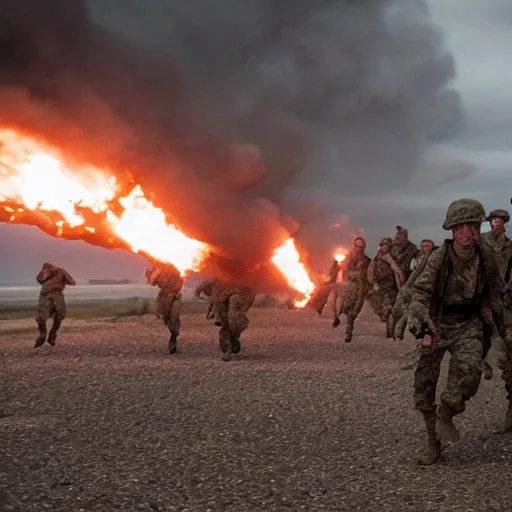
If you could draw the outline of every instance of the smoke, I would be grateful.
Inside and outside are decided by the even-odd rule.
[[[420,161],[428,139],[439,140],[456,131],[461,114],[458,94],[446,88],[454,74],[453,58],[445,52],[438,30],[432,26],[423,0],[281,0],[198,0],[194,2],[171,2],[164,0],[73,0],[0,0],[0,122],[25,128],[67,148],[72,156],[110,167],[122,178],[133,177],[154,194],[153,200],[172,214],[188,235],[208,242],[229,258],[260,262],[298,226],[285,207],[291,190],[306,191],[312,188],[352,194],[395,187],[411,176]],[[305,211],[318,210],[315,199],[301,207]],[[322,214],[319,210],[313,222],[318,223]],[[308,230],[303,224],[299,237]]]

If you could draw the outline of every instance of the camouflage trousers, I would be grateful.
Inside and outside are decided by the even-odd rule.
[[[337,286],[331,283],[327,283],[322,285],[317,288],[309,302],[308,306],[316,310],[320,315],[328,301],[329,297],[331,293]]]
[[[367,289],[364,283],[357,281],[348,281],[334,286],[334,296],[333,307],[335,324],[341,314],[347,316],[347,323],[346,330],[347,334],[352,334],[354,323],[361,311],[366,297]]]
[[[385,322],[387,318],[392,312],[393,307],[397,296],[397,292],[396,289],[390,288],[381,288],[377,291],[371,292],[368,296],[368,301],[371,307],[374,312],[381,320]]]
[[[479,388],[482,372],[483,324],[479,317],[462,322],[451,321],[436,326],[438,338],[433,348],[421,347],[414,380],[414,399],[416,409],[426,414],[433,414],[436,409],[435,405],[437,386],[440,374],[441,363],[446,352],[451,354],[449,365],[447,383],[445,389],[440,396],[441,402],[445,405],[456,415],[464,412],[466,402],[475,395]]]
[[[221,324],[219,332],[219,346],[224,353],[229,347],[233,347],[239,343],[242,332],[246,330],[249,324],[249,320],[247,314],[255,299],[255,294],[248,290],[230,289],[224,289],[214,295],[214,306],[216,314],[216,320],[218,319]]]
[[[181,292],[171,292],[161,289],[158,294],[157,299],[157,305],[156,314],[158,318],[162,318],[164,323],[172,334],[179,335],[181,324],[180,316],[183,304],[183,297]]]
[[[39,336],[39,341],[36,347],[43,343],[47,334],[47,328],[46,323],[49,318],[53,318],[53,324],[50,331],[50,342],[54,341],[63,320],[66,317],[67,311],[65,300],[62,292],[54,292],[52,293],[40,294],[39,297],[36,317],[36,321],[40,335]]]

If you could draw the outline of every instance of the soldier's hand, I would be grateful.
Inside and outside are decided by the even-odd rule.
[[[379,291],[380,289],[379,285],[376,283],[374,283],[372,288],[372,292],[376,292],[375,293]]]
[[[506,331],[505,338],[504,340],[506,344],[512,345],[512,327],[508,327]]]

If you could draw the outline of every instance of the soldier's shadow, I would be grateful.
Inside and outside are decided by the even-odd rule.
[[[444,463],[453,467],[467,468],[472,466],[479,467],[483,465],[504,465],[504,470],[509,467],[510,462],[508,455],[512,438],[512,434],[501,432],[497,426],[496,431],[484,433],[481,436],[468,438],[457,443],[446,443],[443,452],[442,459]]]

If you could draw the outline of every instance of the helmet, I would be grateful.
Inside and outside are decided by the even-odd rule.
[[[507,224],[510,220],[510,215],[507,210],[501,209],[498,209],[491,211],[487,219],[490,223],[494,218],[499,218],[503,220]]]
[[[379,245],[381,246],[385,244],[392,245],[392,239],[390,237],[386,237],[382,239],[381,240]]]
[[[480,223],[486,221],[485,211],[483,206],[479,201],[472,199],[460,199],[451,203],[447,211],[445,220],[442,227],[446,230],[450,230],[455,226],[466,223]]]

